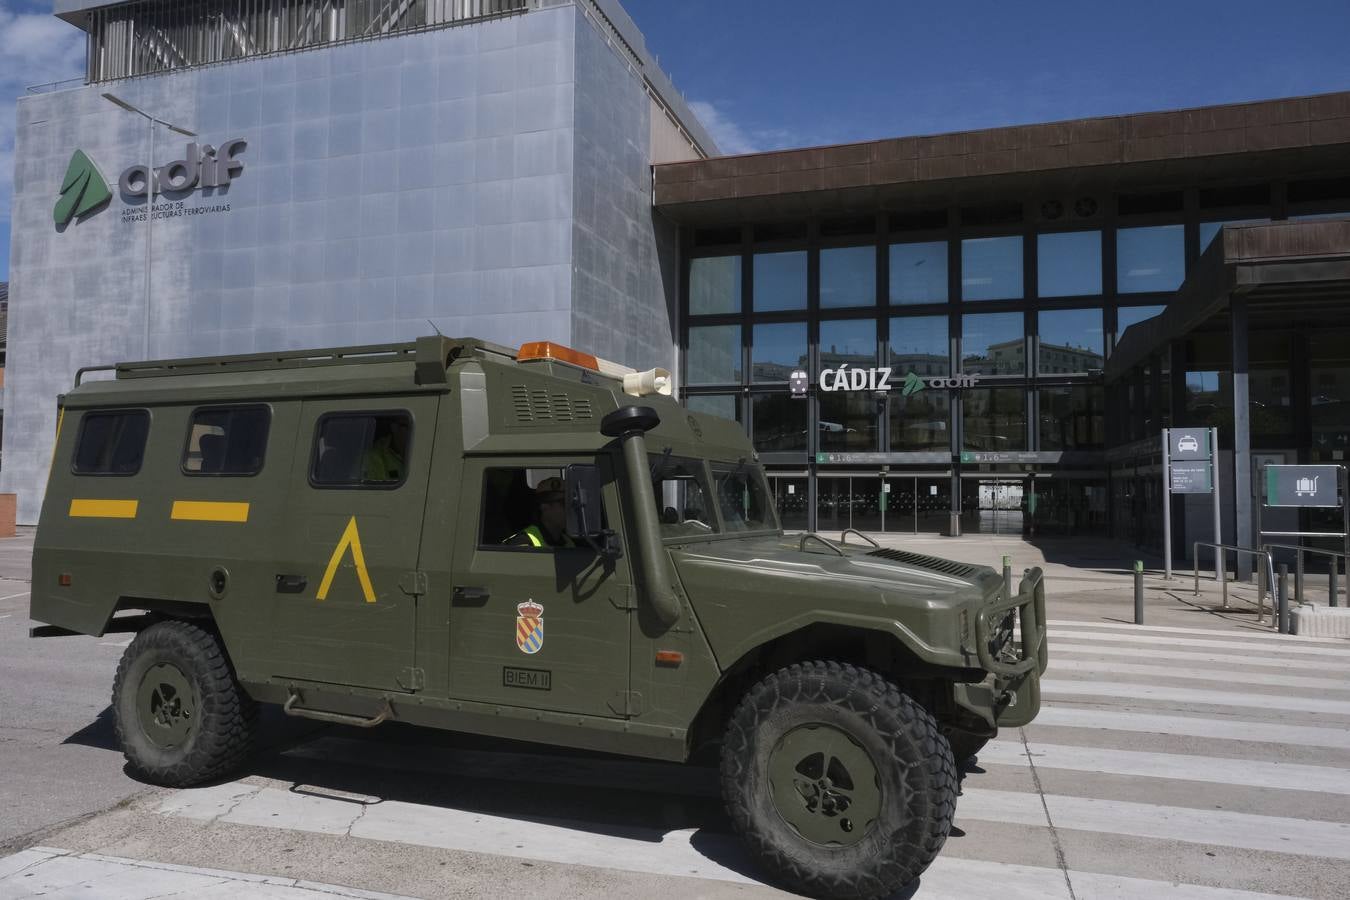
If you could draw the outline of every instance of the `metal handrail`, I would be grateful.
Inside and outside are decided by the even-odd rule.
[[[1273,559],[1269,549],[1262,550],[1218,543],[1197,541],[1193,543],[1194,594],[1199,595],[1199,558],[1198,551],[1200,547],[1214,548],[1216,555],[1215,565],[1217,577],[1221,584],[1222,598],[1222,609],[1229,609],[1228,586],[1225,551],[1231,550],[1237,553],[1249,553],[1258,559],[1258,566],[1263,557],[1266,563],[1265,572],[1270,584],[1272,603],[1272,619],[1274,619],[1274,604],[1277,593],[1275,588]],[[1258,624],[1264,620],[1264,589],[1258,592]],[[1264,585],[1258,573],[1258,583]]]
[[[879,548],[883,546],[870,536],[855,528],[848,528],[841,533],[840,545],[846,544],[848,534],[855,534],[867,541],[873,546]]]
[[[808,541],[813,540],[823,545],[841,557],[847,557],[847,555],[839,548],[821,536],[813,532],[807,532],[802,534],[799,543],[799,551],[804,552]]]
[[[1294,603],[1299,604],[1303,602],[1303,591],[1304,573],[1303,554],[1308,553],[1332,557],[1329,575],[1329,591],[1328,604],[1333,607],[1338,606],[1337,591],[1339,576],[1338,567],[1335,560],[1350,560],[1350,556],[1346,553],[1299,545],[1275,544],[1267,543],[1262,546],[1268,552],[1274,549],[1291,550],[1296,552]],[[1347,577],[1350,578],[1350,562],[1347,562]]]

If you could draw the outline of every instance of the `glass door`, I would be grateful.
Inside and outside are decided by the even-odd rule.
[[[786,531],[805,531],[808,526],[808,479],[804,476],[783,476],[771,475],[770,478],[782,527]]]

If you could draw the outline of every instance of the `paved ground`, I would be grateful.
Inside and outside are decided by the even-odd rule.
[[[643,895],[652,899],[783,896],[762,883],[729,831],[710,771],[690,767],[562,754],[389,725],[371,732],[328,726],[300,730],[269,717],[265,750],[235,781],[187,791],[148,789],[126,778],[106,725],[106,696],[123,638],[28,641],[23,538],[0,546],[0,655],[0,897],[79,896],[150,898],[177,890],[187,896],[274,897],[367,896],[360,891],[419,897]],[[1209,611],[1218,599],[1211,586],[1194,599],[1189,584],[1149,577],[1147,626],[1130,625],[1129,548],[1104,543],[1055,546],[983,539],[904,541],[904,547],[990,563],[1009,552],[1015,566],[1045,565],[1050,589],[1052,656],[1039,720],[990,744],[966,777],[955,829],[936,865],[905,896],[1065,898],[1160,896],[1206,899],[1281,896],[1344,898],[1350,887],[1350,642],[1278,636],[1255,626],[1242,589],[1227,614]]]

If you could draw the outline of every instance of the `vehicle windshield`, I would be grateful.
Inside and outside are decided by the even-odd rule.
[[[715,462],[712,466],[721,519],[727,532],[778,530],[777,518],[761,467],[744,462],[735,465]]]
[[[762,469],[757,465],[743,460],[737,463],[716,461],[711,463],[713,484],[710,488],[705,460],[666,454],[651,454],[650,462],[654,495],[659,513],[663,538],[707,537],[779,529],[778,520]]]

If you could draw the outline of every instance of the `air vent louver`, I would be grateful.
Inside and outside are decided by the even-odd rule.
[[[885,548],[871,551],[868,555],[935,571],[958,578],[968,578],[977,572],[977,567],[966,564],[927,555],[894,549]]]
[[[531,389],[523,385],[514,385],[511,390],[513,410],[517,424],[532,425],[565,424],[591,420],[594,415],[590,400],[586,398],[575,398],[563,392],[553,392],[543,389]]]

